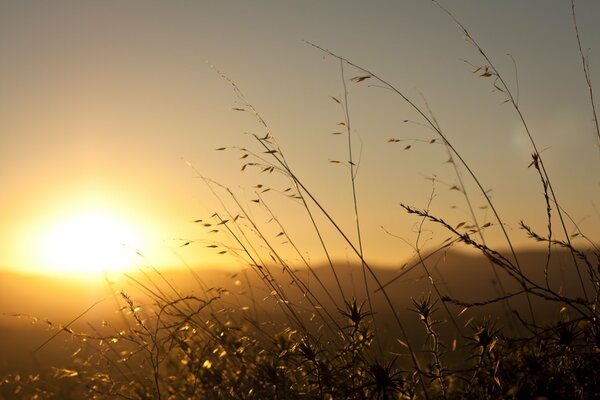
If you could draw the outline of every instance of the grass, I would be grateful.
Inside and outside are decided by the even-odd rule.
[[[545,263],[533,266],[524,265],[499,210],[472,167],[440,127],[428,105],[421,107],[401,90],[376,73],[313,43],[308,44],[339,62],[344,96],[331,99],[341,106],[343,134],[347,136],[347,162],[333,161],[347,166],[355,226],[346,231],[290,165],[267,123],[234,81],[221,74],[237,96],[237,110],[251,114],[263,129],[263,134],[252,134],[253,148],[221,148],[216,150],[241,152],[242,172],[254,169],[263,174],[268,183],[255,186],[254,197],[245,203],[229,188],[197,173],[221,205],[221,210],[196,222],[210,234],[222,235],[207,246],[245,262],[243,295],[224,288],[210,288],[190,269],[201,295],[184,294],[157,270],[150,267],[137,276],[128,276],[148,300],[142,303],[122,291],[118,296],[124,323],[91,328],[88,332],[76,331],[67,326],[53,326],[56,332],[66,331],[78,345],[72,368],[55,368],[50,376],[23,376],[13,373],[0,382],[0,398],[189,399],[398,399],[597,398],[600,340],[600,249],[577,226],[560,205],[544,161],[513,92],[491,58],[461,22],[440,5],[482,57],[475,74],[490,81],[516,113],[531,145],[531,166],[537,172],[544,195],[548,231],[539,234],[523,221],[519,225],[533,241],[546,245]],[[398,304],[390,293],[393,283],[409,270],[399,270],[396,276],[385,280],[364,256],[356,177],[358,163],[353,146],[347,84],[359,85],[368,80],[395,93],[420,116],[421,122],[437,134],[434,140],[446,148],[471,220],[454,225],[426,208],[402,205],[403,209],[419,221],[413,248],[419,261],[412,266],[429,278],[429,288],[423,295]],[[448,294],[429,257],[460,245],[474,250],[486,257],[497,293],[481,301],[470,301]],[[327,269],[315,267],[271,208],[264,194],[271,190],[300,205],[325,255]],[[342,282],[341,270],[333,261],[330,235],[339,238],[351,250],[361,272],[361,290],[352,290]],[[568,254],[571,269],[579,288],[567,293],[548,276],[552,258],[557,253]],[[421,236],[427,223],[451,234],[432,251],[424,252]],[[573,18],[597,134],[600,140],[587,56],[582,51],[573,4]],[[489,246],[484,237],[487,229],[499,229],[509,250],[506,254]],[[472,197],[482,196],[493,216],[492,222],[479,221],[473,209]],[[279,246],[283,239],[301,265],[291,265]],[[549,321],[538,318],[541,307],[551,307],[559,317]],[[461,171],[475,184],[477,192],[468,193]],[[272,221],[261,225],[256,209]],[[359,74],[350,79],[345,76],[350,68]],[[572,241],[574,236],[587,245],[581,248]],[[572,224],[578,232],[570,235],[566,225]],[[544,269],[541,280],[531,271]],[[495,310],[501,310],[502,318],[494,318]],[[250,283],[252,279],[261,283],[261,289]],[[411,308],[410,319],[402,311]]]

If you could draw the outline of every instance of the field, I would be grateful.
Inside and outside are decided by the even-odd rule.
[[[512,206],[524,214],[506,218],[498,198],[510,198],[514,193],[492,194],[484,179],[495,166],[472,164],[441,125],[426,99],[414,96],[371,69],[310,41],[304,45],[339,66],[340,94],[328,98],[341,117],[335,126],[336,158],[328,158],[327,167],[339,168],[335,186],[310,185],[319,177],[304,175],[289,158],[274,129],[233,78],[211,66],[211,71],[234,96],[232,113],[249,117],[253,128],[236,144],[215,148],[223,163],[235,167],[243,183],[236,187],[219,182],[192,162],[186,162],[205,195],[213,198],[214,209],[190,217],[201,238],[177,239],[180,251],[195,247],[234,260],[229,268],[189,265],[180,269],[155,267],[150,260],[127,272],[105,274],[101,279],[46,277],[9,271],[0,273],[0,399],[324,399],[599,399],[600,339],[600,250],[597,238],[589,236],[581,226],[578,210],[565,210],[551,174],[568,175],[569,165],[551,165],[532,131],[519,100],[519,88],[496,67],[496,61],[458,17],[434,1],[472,48],[479,61],[468,64],[474,80],[486,83],[499,103],[517,122],[531,158],[521,167],[533,183]],[[421,153],[437,151],[448,161],[440,163],[443,179],[435,174],[424,177],[431,189],[423,204],[413,205],[399,199],[398,210],[373,212],[381,204],[361,198],[362,149],[353,124],[355,115],[350,94],[382,89],[413,114],[403,122],[427,132],[417,138],[393,136],[385,144],[417,164]],[[585,83],[594,134],[590,143],[600,151],[600,138],[588,54],[582,47],[575,5],[570,3],[583,76],[568,77]],[[409,257],[374,255],[372,233],[376,231],[398,247],[411,249]],[[410,227],[408,236],[376,224],[364,214],[396,221],[399,212]],[[389,165],[389,175],[370,177],[369,187],[394,185],[396,170]],[[537,209],[519,208],[525,197],[537,198]]]
[[[200,281],[190,280],[191,271],[172,271],[164,275],[151,271],[144,275],[135,275],[136,283],[125,286],[136,301],[134,308],[115,313],[115,300],[128,306],[122,295],[111,292],[109,283],[89,283],[74,293],[62,279],[38,278],[6,274],[2,280],[3,305],[6,309],[21,310],[20,316],[2,318],[1,371],[4,377],[3,396],[11,398],[17,390],[24,397],[54,392],[60,398],[77,398],[93,388],[97,396],[116,396],[146,381],[155,353],[164,372],[169,374],[158,384],[175,393],[182,393],[169,377],[185,373],[190,362],[195,362],[207,381],[190,386],[184,382],[185,392],[216,393],[244,385],[250,396],[315,397],[304,385],[318,385],[304,348],[307,333],[292,328],[286,310],[278,307],[259,276],[219,271],[204,271]],[[580,318],[572,326],[565,307],[543,299],[534,299],[535,317],[540,330],[523,342],[526,333],[510,313],[528,308],[524,299],[512,299],[509,311],[504,303],[489,304],[482,310],[475,306],[468,310],[447,301],[448,311],[461,330],[460,335],[432,298],[429,278],[421,268],[413,268],[398,279],[398,268],[379,269],[375,272],[382,282],[389,282],[390,299],[403,326],[401,331],[382,295],[372,295],[373,307],[377,311],[372,319],[348,303],[348,310],[335,310],[330,324],[339,324],[342,335],[345,330],[364,337],[351,352],[356,369],[370,367],[360,379],[374,379],[375,368],[366,364],[371,356],[375,366],[387,359],[384,371],[396,374],[386,390],[399,391],[402,373],[411,368],[411,363],[396,340],[402,337],[411,341],[426,374],[431,374],[436,350],[450,391],[462,385],[450,377],[469,377],[476,372],[487,375],[490,396],[498,396],[502,386],[520,396],[518,390],[529,390],[540,396],[582,389],[582,396],[591,396],[595,383],[584,378],[597,361],[593,332]],[[435,271],[431,276],[447,294],[470,293],[466,302],[476,302],[490,298],[499,286],[490,278],[488,261],[483,257],[450,250],[430,257],[427,264]],[[287,276],[272,265],[274,278],[315,342],[315,360],[324,363],[321,368],[337,366],[351,349],[343,346],[333,358],[330,347],[340,339],[316,317],[318,313]],[[209,301],[212,292],[216,300],[194,312],[173,308],[153,331],[139,332],[140,324],[156,323],[156,307],[179,303],[186,306],[197,302],[196,297]],[[255,381],[275,377],[258,375],[273,362],[281,371],[275,372],[277,379],[289,379],[294,391],[277,394],[277,384],[265,392],[257,392]],[[366,298],[359,285],[361,280],[360,265],[336,267],[345,292]],[[494,328],[488,370],[474,368],[481,349],[475,341],[487,322]],[[526,273],[536,281],[544,282],[545,253],[532,251],[518,255],[532,269]],[[556,251],[549,266],[557,286],[568,273],[569,253]],[[326,265],[314,269],[325,287],[335,287],[336,283]],[[246,376],[234,373],[225,383],[220,377],[242,367],[242,363],[254,362]],[[582,293],[575,280],[561,289],[575,298]],[[72,324],[66,324],[98,299],[105,300]],[[342,381],[327,383],[327,391],[349,390]],[[325,299],[326,294],[313,280],[310,294]],[[431,298],[432,314],[423,316],[425,293]],[[132,356],[149,342],[159,345],[146,354]],[[335,373],[350,377],[354,374],[341,364]],[[312,282],[306,270],[295,274],[304,282]],[[134,369],[118,367],[121,351],[127,352],[122,361]],[[202,345],[211,347],[203,348],[191,338],[204,332]],[[518,290],[518,284],[504,280],[506,290]],[[186,353],[181,347],[190,341],[194,347]],[[149,287],[161,283],[161,295]],[[437,395],[438,388],[430,382],[427,387]],[[231,342],[223,343],[223,333],[229,333]],[[512,369],[516,362],[519,368],[518,375]],[[520,365],[525,359],[534,365]],[[482,396],[480,388],[472,397]],[[414,299],[411,308],[405,299]],[[338,395],[344,397],[357,396],[347,393]],[[540,371],[542,362],[549,369]],[[334,374],[328,379],[342,379]],[[218,396],[234,396],[229,392]],[[23,289],[11,292],[15,286]],[[205,288],[220,288],[210,292]]]

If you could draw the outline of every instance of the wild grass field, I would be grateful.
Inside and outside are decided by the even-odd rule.
[[[530,146],[531,160],[527,171],[535,174],[538,186],[530,190],[539,200],[547,221],[545,227],[529,227],[527,213],[521,216],[518,233],[511,229],[478,174],[479,165],[471,165],[441,127],[428,104],[408,96],[405,91],[371,69],[313,43],[306,44],[339,64],[343,95],[330,97],[344,115],[335,134],[344,138],[344,160],[330,160],[347,170],[347,180],[338,184],[350,188],[351,197],[339,199],[351,205],[350,223],[340,221],[337,213],[321,201],[289,163],[267,121],[232,78],[217,71],[236,96],[234,112],[250,114],[262,132],[250,134],[251,146],[231,146],[215,149],[239,164],[241,177],[252,171],[264,180],[252,188],[253,198],[240,196],[238,191],[197,172],[198,180],[221,206],[194,222],[214,241],[186,241],[182,246],[204,246],[237,259],[244,266],[237,271],[207,273],[193,269],[167,273],[149,265],[127,275],[127,288],[106,281],[101,283],[102,313],[76,296],[77,311],[58,322],[36,318],[36,310],[16,316],[14,325],[38,329],[30,350],[16,331],[2,347],[13,359],[1,366],[0,399],[403,399],[599,399],[600,339],[600,251],[597,238],[588,237],[562,206],[542,152],[519,105],[515,88],[461,20],[440,5],[477,53],[480,63],[473,66],[474,79],[486,80],[514,114]],[[414,218],[413,256],[406,264],[381,267],[364,255],[363,231],[370,221],[362,219],[357,193],[360,158],[354,142],[348,98],[349,85],[370,85],[393,94],[410,107],[432,135],[421,141],[445,147],[449,157],[447,168],[454,172],[467,217],[459,222],[434,213],[430,207],[436,195],[434,178],[429,203],[417,205],[401,204],[403,211]],[[275,192],[301,210],[324,255],[317,263],[294,241],[293,230],[270,206],[269,194]],[[595,124],[596,145],[600,147],[600,135],[587,56],[581,45],[573,4],[573,19],[582,65],[582,76],[568,77],[586,81],[589,110]],[[528,235],[532,249],[518,249],[514,244],[514,235]],[[332,241],[342,242],[349,252],[345,261],[330,248]],[[20,354],[35,352],[34,360],[10,371]],[[483,220],[474,209],[474,198],[483,200],[489,217]],[[487,241],[489,231],[502,239],[496,245]],[[4,294],[15,302],[20,294]],[[390,146],[400,143],[402,139],[390,139]],[[412,142],[400,145],[411,151]]]

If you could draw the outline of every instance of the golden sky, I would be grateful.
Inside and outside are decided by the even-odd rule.
[[[280,175],[241,170],[240,150],[214,151],[221,147],[235,146],[259,149],[248,132],[265,133],[250,113],[233,110],[241,105],[228,84],[210,65],[234,80],[266,121],[294,171],[354,241],[356,237],[349,169],[330,160],[348,161],[347,135],[334,135],[345,113],[331,97],[344,98],[339,62],[303,42],[307,40],[334,51],[393,83],[424,109],[424,97],[447,136],[492,195],[509,232],[519,247],[531,243],[517,226],[521,218],[542,234],[546,229],[544,193],[537,173],[529,166],[532,150],[516,113],[493,88],[493,79],[480,78],[465,61],[481,66],[481,58],[445,13],[427,1],[127,1],[0,1],[0,268],[36,272],[102,270],[148,263],[159,266],[234,264],[240,261],[209,246],[232,239],[213,234],[194,221],[224,210],[192,168],[232,189],[243,206],[275,241],[278,231],[256,199],[257,185],[284,189],[288,183]],[[441,2],[456,14],[490,55],[514,92],[540,149],[561,206],[593,241],[600,237],[600,156],[568,2],[555,0],[485,2],[448,0]],[[426,143],[436,136],[398,96],[374,86],[374,78],[355,84],[348,79],[364,74],[347,65],[345,71],[355,162],[361,161],[356,178],[357,198],[366,259],[396,265],[412,253],[418,219],[403,212],[400,202],[425,208],[432,192],[431,176],[437,179],[431,210],[453,225],[470,220],[464,197],[452,187],[459,183],[443,146]],[[324,258],[302,205],[273,191],[262,196],[304,255],[316,263]],[[584,48],[588,48],[592,79],[600,75],[600,3],[594,0],[577,0],[578,21]],[[316,217],[337,259],[354,261],[353,254],[322,217]],[[480,222],[494,221],[464,168],[460,170]],[[426,224],[421,243],[432,249],[448,235]],[[496,226],[486,233],[492,242],[505,247]],[[576,232],[567,219],[568,234]]]

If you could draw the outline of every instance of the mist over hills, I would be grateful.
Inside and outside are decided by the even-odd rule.
[[[35,349],[55,333],[49,325],[64,326],[74,321],[70,328],[88,332],[101,326],[105,320],[118,327],[124,320],[119,310],[123,303],[120,292],[127,292],[142,308],[142,312],[151,309],[152,301],[149,292],[162,296],[191,295],[207,299],[218,294],[221,298],[213,310],[279,329],[287,324],[286,318],[271,293],[273,289],[266,286],[257,273],[250,269],[238,271],[196,268],[189,270],[145,270],[115,279],[93,281],[22,275],[6,272],[0,273],[0,374],[16,370],[28,371],[39,366],[69,364],[72,351],[80,344],[64,331],[35,354]],[[422,265],[414,260],[401,268],[375,268],[374,271],[405,326],[410,337],[418,340],[422,328],[415,313],[411,311],[412,300],[428,295],[437,298],[436,289],[443,295],[466,302],[480,302],[518,291],[520,286],[503,271],[497,270],[502,288],[498,284],[490,263],[484,256],[451,250],[424,258],[429,277]],[[295,274],[304,282],[305,288],[299,287],[281,267],[270,267],[276,285],[299,314],[315,325],[316,333],[322,330],[309,299],[317,299],[320,306],[339,317],[340,325],[346,322],[337,309],[343,308],[342,294],[329,265],[319,265],[311,272],[304,268],[295,270]],[[583,294],[570,252],[554,251],[548,266],[548,281],[553,290],[575,298]],[[377,327],[383,333],[385,347],[393,348],[400,333],[388,303],[373,278],[367,280]],[[367,300],[361,265],[336,264],[335,270],[346,302],[355,298],[360,302]],[[498,302],[485,307],[473,307],[465,311],[462,306],[448,305],[450,312],[455,316],[458,323],[464,325],[469,318],[489,315],[502,326],[511,327],[509,313],[504,302]],[[519,262],[525,274],[538,284],[545,285],[546,252],[526,250],[518,252]],[[535,300],[533,306],[537,323],[560,317],[560,308],[551,302]],[[510,308],[519,312],[523,318],[528,318],[526,298],[521,295],[510,300]],[[448,321],[448,316],[438,301],[437,319]],[[93,305],[91,309],[79,318],[82,313]]]

